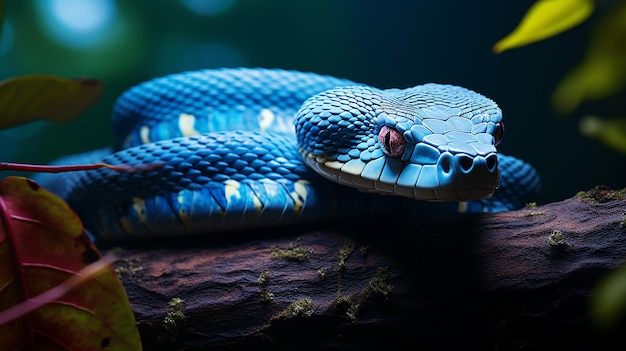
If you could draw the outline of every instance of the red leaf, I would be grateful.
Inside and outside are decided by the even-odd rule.
[[[60,198],[40,187],[34,181],[18,177],[9,177],[0,182],[0,217],[2,224],[0,231],[0,312],[56,287],[77,274],[87,265],[98,260],[101,255],[85,234],[80,220]],[[5,350],[31,349],[62,350],[139,350],[141,347],[134,319],[124,291],[112,269],[108,268],[105,272],[86,281],[78,288],[72,290],[33,312],[0,326],[0,349]]]

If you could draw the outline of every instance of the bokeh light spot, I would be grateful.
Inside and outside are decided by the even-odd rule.
[[[181,0],[181,3],[189,10],[194,13],[198,15],[207,16],[214,16],[222,14],[229,10],[236,2],[235,0]]]
[[[0,57],[6,54],[10,51],[13,46],[14,40],[14,34],[13,29],[9,22],[5,21],[3,25],[1,38],[0,39]]]
[[[38,9],[47,33],[55,40],[65,46],[81,49],[98,45],[105,39],[110,28],[117,11],[115,0],[40,0],[36,3]]]

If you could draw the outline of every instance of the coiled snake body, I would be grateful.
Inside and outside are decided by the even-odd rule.
[[[159,171],[118,173],[107,169],[43,177],[41,182],[64,197],[80,216],[91,233],[101,238],[203,234],[339,218],[353,218],[391,214],[413,216],[436,212],[483,212],[508,210],[522,206],[539,188],[539,180],[533,168],[520,160],[496,153],[496,145],[502,134],[501,111],[493,101],[473,91],[450,85],[427,84],[405,89],[382,90],[336,78],[301,72],[264,69],[221,69],[188,72],[155,79],[131,88],[118,99],[113,112],[114,130],[121,140],[115,151],[101,150],[77,157],[62,159],[58,163],[79,163],[101,161],[113,164],[148,162],[161,162],[166,165]]]

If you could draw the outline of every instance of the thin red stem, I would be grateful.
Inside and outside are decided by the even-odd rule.
[[[164,166],[164,163],[150,163],[135,165],[121,164],[123,165],[111,165],[103,163],[74,165],[38,165],[14,163],[0,162],[0,171],[5,170],[33,172],[55,173],[75,171],[84,171],[102,168],[107,168],[119,172],[130,172],[161,170]]]

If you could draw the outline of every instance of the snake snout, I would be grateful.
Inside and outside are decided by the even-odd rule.
[[[453,154],[446,152],[440,156],[437,165],[440,191],[437,194],[436,201],[468,201],[486,198],[492,195],[495,190],[499,185],[499,178],[498,161],[496,153],[491,153],[485,156],[470,156],[466,154]]]

